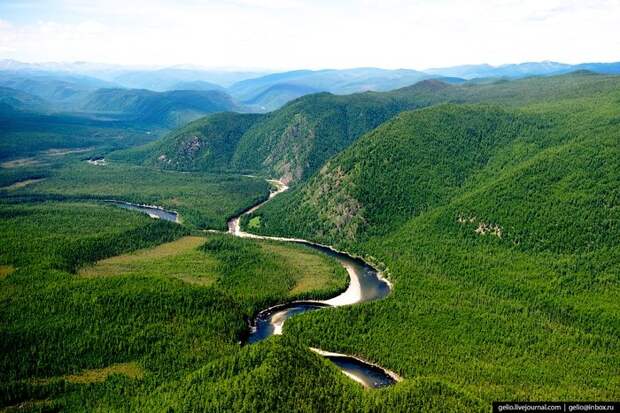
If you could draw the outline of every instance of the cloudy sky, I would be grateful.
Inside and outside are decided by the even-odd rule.
[[[620,0],[272,0],[0,0],[0,57],[30,62],[55,61],[87,61],[111,63],[155,65],[190,64],[216,68],[290,69],[295,68],[341,68],[367,66],[390,68],[424,68],[473,63],[503,64],[528,61],[551,60],[569,63],[620,60]]]

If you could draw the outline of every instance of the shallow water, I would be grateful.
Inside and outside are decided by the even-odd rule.
[[[344,355],[322,355],[332,362],[342,370],[347,375],[367,387],[378,388],[388,386],[396,383],[396,380],[382,369],[352,357]]]
[[[147,214],[151,217],[177,223],[178,221],[178,214],[173,211],[168,211],[161,208],[143,205],[134,204],[126,202],[116,201],[108,201],[118,207],[130,210],[140,212]]]
[[[250,344],[258,342],[274,335],[280,335],[285,321],[292,317],[306,312],[341,306],[351,305],[384,298],[391,292],[391,285],[381,277],[378,271],[361,259],[353,257],[343,252],[339,252],[327,246],[320,245],[304,240],[275,237],[259,236],[241,231],[239,227],[240,216],[230,219],[228,223],[229,233],[236,236],[249,238],[274,240],[305,245],[337,260],[348,272],[350,279],[349,285],[345,291],[328,300],[311,300],[290,302],[271,307],[260,312],[252,321],[247,341]],[[332,362],[346,375],[366,387],[377,388],[395,384],[398,380],[398,376],[380,367],[348,355],[328,352],[317,349],[311,349],[316,353],[326,358]],[[118,201],[107,201],[119,207],[148,214],[152,217],[178,223],[178,216],[176,212],[153,206],[141,205]],[[271,194],[269,199],[286,190],[284,185]],[[250,214],[265,203],[261,203],[242,214]]]
[[[319,310],[331,307],[350,305],[384,298],[391,292],[391,285],[381,277],[378,271],[363,260],[335,250],[327,246],[319,245],[305,240],[277,237],[259,236],[241,231],[240,226],[240,215],[229,220],[228,225],[229,233],[241,237],[274,240],[301,244],[334,258],[346,269],[350,277],[350,283],[346,290],[340,294],[330,299],[321,301],[301,301],[286,303],[263,310],[252,321],[247,342],[251,344],[265,339],[273,335],[280,335],[285,321],[292,317],[306,312]],[[397,376],[377,366],[354,357],[343,354],[324,352],[315,348],[315,352],[333,362],[343,373],[364,386],[375,388],[387,386],[397,382]],[[269,199],[286,190],[286,186],[280,186],[277,192],[272,193]],[[265,203],[261,203],[241,215],[252,213]]]

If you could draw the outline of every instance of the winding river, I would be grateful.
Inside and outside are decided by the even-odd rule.
[[[237,237],[290,242],[305,245],[337,260],[348,272],[350,280],[347,290],[329,300],[301,300],[288,302],[267,308],[259,312],[250,324],[250,333],[247,341],[251,344],[265,339],[273,335],[281,335],[285,321],[293,316],[311,311],[356,304],[383,298],[391,292],[391,285],[380,272],[362,259],[328,246],[296,238],[261,236],[242,231],[240,227],[241,217],[252,213],[274,197],[288,189],[286,185],[277,180],[269,180],[277,189],[271,192],[267,200],[230,219],[228,223],[228,232]],[[360,358],[344,354],[326,351],[316,348],[309,349],[334,363],[344,374],[368,388],[378,388],[393,384],[402,379],[397,374]],[[159,207],[147,205],[138,205],[125,202],[112,201],[118,206],[145,213],[152,217],[179,223],[179,215],[173,211],[167,211]]]

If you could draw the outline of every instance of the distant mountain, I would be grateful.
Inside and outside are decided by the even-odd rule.
[[[391,70],[372,68],[309,70],[298,70],[266,74],[262,72],[214,70],[182,65],[163,68],[130,67],[83,62],[63,63],[24,63],[11,60],[0,60],[0,68],[13,77],[21,75],[21,82],[11,83],[2,78],[0,85],[25,91],[55,102],[69,102],[73,99],[79,99],[83,90],[90,91],[99,88],[113,88],[122,87],[136,89],[146,89],[159,92],[175,90],[218,90],[227,92],[248,111],[268,112],[279,108],[286,103],[307,94],[321,92],[328,92],[341,95],[369,91],[389,91],[408,86],[425,79],[438,78],[448,83],[460,83],[466,80],[476,79],[476,83],[488,83],[503,79],[512,79],[533,76],[557,75],[579,70],[589,70],[596,73],[609,74],[620,74],[620,63],[586,63],[574,65],[548,61],[493,66],[486,64],[457,66],[420,71],[407,69]]]
[[[39,97],[54,103],[67,103],[99,88],[108,88],[116,86],[112,83],[86,76],[51,72],[35,71],[2,71],[0,74],[0,86],[7,87],[25,92]]]
[[[4,112],[11,111],[44,111],[49,109],[48,104],[46,101],[34,95],[25,92],[10,88],[0,87],[0,111]]]
[[[232,85],[228,90],[233,97],[243,102],[258,102],[266,93],[271,96],[274,102],[284,102],[287,95],[299,97],[299,92],[304,89],[315,92],[324,91],[336,94],[347,94],[366,91],[386,91],[413,84],[420,80],[431,76],[424,73],[412,70],[388,70],[373,68],[358,68],[342,70],[321,70],[317,71],[303,70],[272,74],[257,78],[245,80]],[[273,98],[278,91],[283,91],[283,97]],[[291,93],[292,87],[297,87],[296,93]]]
[[[604,74],[620,74],[620,62],[613,63],[587,63],[581,64],[574,66],[575,69],[592,71],[592,72]]]
[[[168,67],[127,66],[87,62],[59,62],[27,63],[6,59],[0,61],[0,71],[18,71],[34,73],[39,72],[55,73],[59,75],[81,75],[95,78],[129,88],[145,88],[160,91],[170,90],[174,89],[174,84],[182,82],[204,81],[226,87],[241,80],[258,77],[264,75],[265,71],[208,69],[195,66],[179,65]]]
[[[250,99],[243,101],[242,103],[251,109],[262,112],[275,110],[283,106],[288,102],[305,95],[319,92],[318,90],[307,86],[283,83],[279,83],[269,87],[259,94]]]
[[[199,69],[173,68],[165,68],[154,70],[129,70],[120,72],[112,77],[113,81],[125,87],[132,88],[141,88],[156,91],[166,91],[178,89],[178,84],[190,82],[199,82],[200,90],[204,90],[205,83],[211,84],[210,90],[217,89],[221,89],[237,81],[261,75],[260,73],[252,72],[231,72],[211,71]]]
[[[193,91],[185,90],[165,92],[155,92],[147,90],[133,89],[99,89],[86,97],[79,107],[84,111],[123,114],[137,121],[156,124],[171,127],[177,127],[209,113],[229,111],[236,109],[235,105],[227,94],[219,91]]]
[[[556,75],[579,70],[589,70],[596,73],[605,74],[616,74],[620,73],[620,62],[612,63],[588,63],[572,65],[549,61],[541,62],[530,62],[518,64],[510,64],[498,66],[493,66],[485,64],[479,65],[467,65],[442,68],[428,69],[424,72],[435,75],[452,76],[466,79],[483,78],[517,78],[531,76],[539,76]]]
[[[200,80],[196,80],[192,81],[184,81],[176,83],[171,86],[170,90],[186,90],[207,91],[214,90],[225,91],[225,88],[217,84]]]
[[[466,65],[444,68],[438,68],[425,70],[426,73],[448,76],[454,76],[467,79],[497,77],[509,77],[509,78],[530,76],[535,75],[546,75],[563,73],[571,71],[572,66],[554,62],[528,62],[529,63],[503,65],[495,67],[487,64],[477,65]]]

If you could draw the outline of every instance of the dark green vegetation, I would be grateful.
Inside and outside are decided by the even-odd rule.
[[[425,80],[413,86],[385,93],[363,93],[345,96],[337,96],[326,93],[304,96],[261,118],[246,130],[237,130],[241,135],[231,135],[232,129],[225,123],[214,124],[215,129],[208,132],[216,138],[225,134],[229,143],[237,142],[235,146],[226,146],[226,156],[219,159],[230,159],[228,169],[250,172],[279,178],[293,183],[304,181],[318,170],[329,158],[347,147],[361,136],[402,111],[425,107],[441,103],[487,103],[514,106],[560,99],[568,99],[591,95],[610,88],[615,82],[614,78],[584,72],[548,78],[532,78],[513,81],[495,81],[452,84],[437,80]],[[149,159],[149,163],[180,169],[197,167],[193,158],[201,155],[185,150],[186,140],[179,140],[177,135],[170,135],[148,155],[147,150],[141,154]],[[188,128],[185,132],[188,137],[196,136],[204,131],[204,125],[196,124],[196,128]],[[212,165],[208,162],[201,164],[201,168],[223,168],[219,160]],[[177,154],[172,165],[161,155]],[[201,144],[209,143],[210,135],[199,139]]]
[[[70,163],[54,171],[44,180],[17,190],[5,191],[5,197],[14,200],[37,200],[41,199],[68,200],[120,200],[141,204],[156,205],[179,212],[184,223],[191,227],[226,229],[226,222],[228,218],[237,214],[268,196],[269,185],[263,180],[247,177],[200,174],[189,174],[177,172],[165,172],[144,167],[120,163],[113,161],[104,166],[91,165],[85,162],[76,162]]]
[[[123,409],[148,399],[159,386],[181,386],[188,374],[211,363],[213,369],[232,357],[239,357],[239,366],[254,365],[242,356],[248,352],[237,344],[247,331],[245,319],[264,307],[290,298],[331,296],[344,287],[345,273],[337,264],[305,247],[258,243],[222,235],[209,235],[196,250],[164,253],[158,248],[150,259],[175,262],[190,273],[206,260],[208,275],[216,281],[209,288],[186,282],[162,268],[131,271],[139,262],[123,259],[130,266],[117,273],[78,276],[75,271],[100,259],[173,240],[189,233],[184,227],[100,204],[47,202],[36,204],[1,204],[0,266],[13,268],[0,276],[0,348],[0,407],[41,400],[38,407],[81,411],[97,409],[104,411]],[[303,281],[316,275],[328,278],[322,288],[298,288]],[[106,369],[120,373],[100,378]],[[340,374],[323,367],[333,378]],[[189,253],[192,260],[182,260]],[[172,404],[167,400],[161,407]]]
[[[441,105],[402,114],[361,138],[343,152],[328,161],[308,182],[286,193],[256,212],[261,222],[252,231],[302,237],[336,245],[385,263],[395,284],[394,294],[383,301],[295,318],[285,325],[285,333],[313,346],[366,357],[411,379],[433,377],[449,384],[451,388],[488,404],[493,400],[568,400],[619,399],[618,366],[620,362],[620,163],[620,78],[581,73],[559,77],[474,86],[450,86],[430,81],[413,87],[429,100],[491,101],[499,105]]]
[[[0,255],[0,400],[3,407],[28,401],[32,410],[47,408],[74,411],[332,411],[337,412],[488,411],[492,400],[610,400],[619,398],[620,332],[620,128],[620,79],[587,72],[549,78],[458,84],[428,81],[394,92],[336,96],[325,93],[304,97],[269,115],[218,114],[202,119],[148,146],[107,154],[108,166],[90,166],[73,153],[54,163],[50,154],[8,165],[0,175],[7,185],[53,166],[42,181],[0,192]],[[206,226],[223,228],[226,218],[266,196],[267,184],[255,178],[210,174],[225,169],[291,178],[297,185],[243,221],[252,232],[302,237],[335,245],[382,263],[394,283],[394,292],[386,300],[305,314],[287,321],[285,334],[248,347],[237,344],[247,332],[245,320],[264,307],[296,297],[330,296],[343,287],[343,270],[303,248],[209,234],[202,245],[180,247],[192,230]],[[406,380],[387,389],[365,391],[326,361],[307,350],[309,346],[356,355],[399,373]],[[185,224],[179,226],[94,202],[105,197],[162,205],[180,211]],[[87,384],[75,377],[104,377]],[[193,171],[154,170],[152,166]]]

